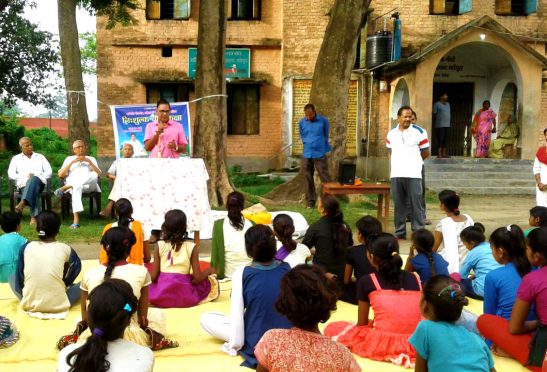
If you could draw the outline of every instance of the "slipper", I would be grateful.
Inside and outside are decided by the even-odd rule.
[[[80,228],[80,224],[72,223],[74,224],[71,224],[69,228],[73,229],[77,229]]]
[[[54,195],[60,198],[64,195],[64,192],[60,189],[62,188],[59,188],[54,191]]]
[[[16,213],[20,215],[23,213],[23,209],[16,207],[14,208]]]

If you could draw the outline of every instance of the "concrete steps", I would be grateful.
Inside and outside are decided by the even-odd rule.
[[[494,195],[535,195],[535,184],[532,169],[533,161],[529,160],[495,159],[485,159],[459,158],[439,159],[434,158],[425,160],[426,174],[426,188],[436,192],[446,189],[451,189],[463,194]]]

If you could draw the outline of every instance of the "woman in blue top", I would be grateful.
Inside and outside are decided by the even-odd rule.
[[[423,229],[418,229],[412,235],[412,245],[410,250],[410,254],[406,262],[405,271],[413,272],[417,272],[422,283],[425,283],[431,277],[438,275],[448,275],[448,262],[439,254],[432,251],[434,244],[434,235],[429,230]]]
[[[491,271],[486,275],[484,287],[484,314],[498,315],[508,320],[510,316],[516,298],[517,290],[523,277],[531,271],[531,265],[526,256],[524,236],[522,230],[516,225],[508,225],[510,226],[497,228],[490,236],[490,243],[494,259],[503,266]]]
[[[225,341],[220,350],[235,357],[238,353],[246,359],[241,365],[252,368],[256,368],[258,363],[254,354],[254,348],[265,332],[271,329],[285,329],[292,328],[292,324],[286,318],[275,310],[275,303],[279,294],[281,279],[291,268],[289,264],[275,259],[276,251],[276,242],[273,232],[267,225],[255,225],[245,232],[245,246],[247,254],[253,260],[251,265],[237,268],[232,277],[232,286],[230,312],[230,317],[217,313],[204,313],[201,318],[201,324],[205,331],[212,335]]]
[[[9,211],[3,213],[0,218],[0,225],[5,234],[0,236],[0,283],[7,283],[11,276],[12,283],[13,282],[20,250],[24,246],[27,241],[27,239],[19,235],[21,224],[21,214]]]
[[[461,282],[463,285],[466,295],[472,298],[483,300],[484,294],[484,283],[486,275],[493,270],[502,267],[496,261],[493,256],[491,248],[489,243],[485,242],[485,238],[484,234],[485,228],[481,223],[475,223],[474,226],[466,227],[460,234],[461,241],[470,252],[466,257],[460,267],[459,275],[463,278]],[[473,270],[473,276],[468,275]]]

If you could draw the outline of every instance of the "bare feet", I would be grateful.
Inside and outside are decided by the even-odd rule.
[[[496,345],[494,343],[491,347],[491,349],[492,353],[498,356],[510,358],[512,358],[512,356],[504,351]]]
[[[34,226],[37,224],[36,218],[35,217],[31,217],[29,225]]]
[[[24,200],[21,200],[15,207],[15,211],[20,214],[22,214],[25,207],[25,203]]]

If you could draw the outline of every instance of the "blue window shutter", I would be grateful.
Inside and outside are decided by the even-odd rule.
[[[188,19],[190,16],[190,11],[191,1],[189,0],[174,0],[174,19]]]
[[[472,10],[472,0],[459,0],[459,5],[458,14],[462,14],[473,11]]]
[[[537,12],[537,0],[525,0],[524,3],[524,14],[526,15]]]

